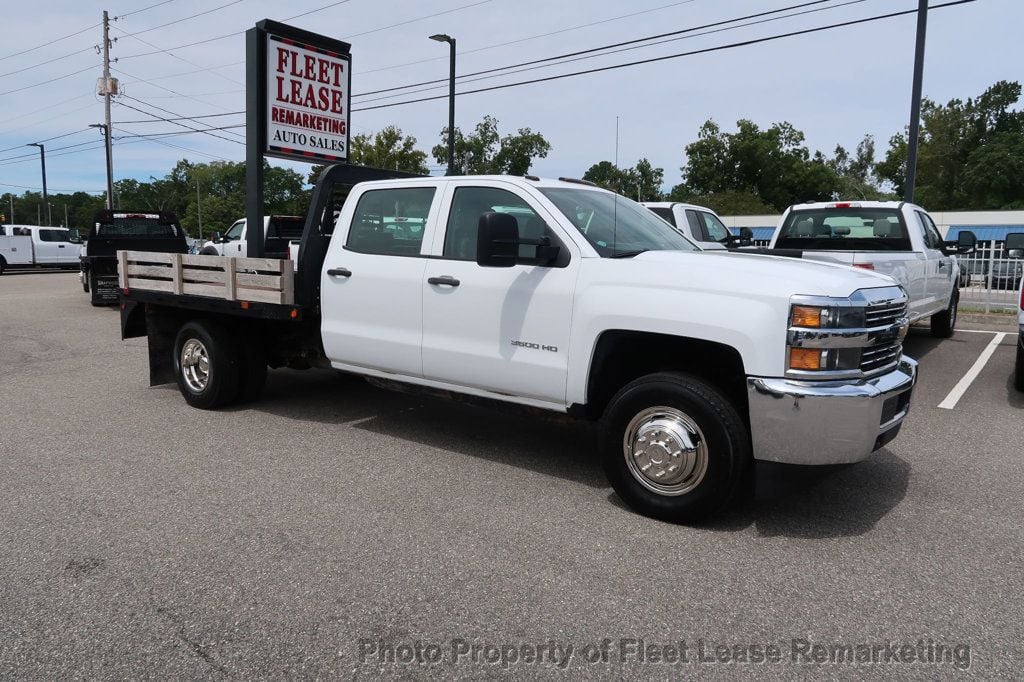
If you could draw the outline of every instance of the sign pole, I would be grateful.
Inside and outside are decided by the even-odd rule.
[[[265,70],[254,65],[266,65],[266,32],[256,27],[246,30],[246,208],[247,232],[247,257],[259,258],[264,256],[264,233],[263,229],[264,183],[263,154],[266,147],[266,83]]]

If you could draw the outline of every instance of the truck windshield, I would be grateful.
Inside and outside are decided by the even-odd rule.
[[[895,208],[862,208],[854,207],[842,208],[827,207],[812,209],[791,211],[781,228],[775,246],[784,249],[851,251],[876,251],[880,250],[907,251],[911,250],[909,235],[899,210]]]
[[[695,251],[699,249],[677,231],[645,207],[631,200],[610,192],[559,187],[539,188],[584,236],[602,257],[623,257],[651,250],[672,250]]]

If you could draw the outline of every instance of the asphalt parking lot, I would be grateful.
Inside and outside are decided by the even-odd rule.
[[[1024,397],[1010,385],[1016,336],[1007,334],[952,409],[940,408],[995,335],[963,331],[941,343],[913,330],[905,351],[922,363],[912,411],[899,438],[861,464],[832,469],[759,466],[757,497],[706,527],[677,527],[637,516],[618,503],[592,453],[587,426],[508,414],[417,396],[390,393],[333,373],[273,371],[262,402],[218,413],[188,409],[174,387],[148,388],[145,339],[120,341],[116,310],[91,308],[74,273],[6,274],[0,280],[0,678],[115,677],[122,678],[460,676],[666,677],[688,674],[788,677],[799,674],[940,677],[1018,677],[1024,667]],[[836,652],[847,646],[881,647],[876,662],[814,661],[815,651]],[[779,662],[720,662],[717,646],[742,659],[779,648]],[[891,660],[903,644],[915,648],[915,662]],[[950,649],[945,661],[927,661],[940,645]]]

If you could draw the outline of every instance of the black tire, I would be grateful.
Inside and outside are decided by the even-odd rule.
[[[239,380],[238,401],[243,403],[257,400],[262,392],[266,382],[268,368],[266,354],[262,345],[256,340],[252,339],[246,340],[240,339],[238,344],[242,363],[239,373]]]
[[[81,280],[82,278],[82,288],[85,293],[90,293],[89,273],[84,271],[83,270]]]
[[[236,399],[240,386],[240,359],[231,333],[218,323],[204,320],[193,320],[182,326],[175,339],[173,363],[176,380],[181,394],[189,405],[201,409],[213,409],[227,405]],[[182,352],[186,344],[193,340],[197,341],[205,352],[207,361],[207,373],[204,386],[196,380],[194,388],[190,383],[193,379],[186,378],[182,360]]]
[[[6,266],[6,262],[4,258],[0,255],[0,275],[2,275],[4,271]]]
[[[682,373],[666,372],[641,377],[622,388],[609,403],[599,424],[600,449],[606,474],[614,490],[627,505],[644,515],[676,523],[694,523],[732,503],[744,488],[752,459],[748,427],[730,401],[715,387],[696,377]],[[651,479],[647,479],[627,461],[626,432],[632,433],[631,422],[655,408],[668,408],[682,414],[697,427],[696,448],[692,468],[696,472],[704,468],[702,476],[684,477],[677,485],[676,495],[651,489]],[[660,432],[655,425],[648,442],[656,443]],[[704,459],[701,465],[700,442],[704,445]],[[658,444],[654,454],[664,453]],[[637,435],[645,433],[642,427]]]
[[[957,317],[957,312],[959,297],[959,291],[955,289],[951,294],[949,306],[943,311],[934,315],[930,318],[931,332],[934,337],[941,338],[949,338],[953,336]]]
[[[1024,343],[1018,340],[1016,355],[1014,379],[1014,386],[1017,391],[1024,392]]]
[[[204,247],[199,253],[199,255],[212,255],[216,256],[220,255],[217,250],[212,247]]]

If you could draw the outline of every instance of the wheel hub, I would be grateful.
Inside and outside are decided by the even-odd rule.
[[[674,408],[666,407],[657,407],[644,410],[631,420],[624,434],[623,450],[628,468],[638,482],[654,492],[666,495],[682,495],[695,488],[702,481],[707,469],[708,457],[705,439],[700,429],[688,415]]]
[[[183,344],[180,357],[181,371],[183,379],[188,389],[195,393],[201,393],[209,383],[209,354],[204,344],[198,339],[190,338]]]

